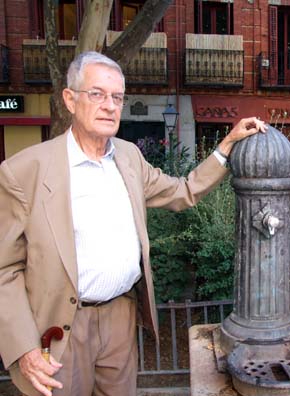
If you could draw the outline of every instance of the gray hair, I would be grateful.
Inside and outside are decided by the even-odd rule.
[[[68,69],[67,76],[67,87],[70,88],[79,89],[83,79],[83,75],[84,67],[89,64],[97,64],[104,65],[113,69],[119,72],[121,77],[123,81],[124,89],[125,87],[125,78],[121,68],[115,61],[100,53],[93,51],[87,51],[89,52],[84,52],[78,55],[71,63]]]

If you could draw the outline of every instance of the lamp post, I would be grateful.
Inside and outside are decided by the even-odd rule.
[[[168,104],[168,105],[165,110],[162,114],[164,119],[165,125],[168,131],[169,139],[169,157],[170,173],[172,176],[173,172],[173,131],[175,130],[177,121],[179,114],[176,110],[174,106],[172,104]]]

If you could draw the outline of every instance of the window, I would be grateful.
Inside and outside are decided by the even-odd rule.
[[[83,9],[82,0],[59,0],[56,9],[56,28],[58,35],[59,39],[71,40],[72,38],[76,38],[78,33],[79,27],[79,23],[76,22],[80,20],[80,13]],[[38,1],[34,0],[35,6],[34,8],[33,6],[32,24],[31,30],[33,38],[44,38],[44,17],[43,0]]]
[[[276,53],[278,49],[278,84],[284,84],[288,85],[290,82],[290,7],[280,6],[282,7],[278,7],[278,16],[277,14],[278,22],[278,31],[277,42],[275,48]]]
[[[135,17],[142,8],[146,0],[123,1],[125,0],[115,0],[113,5],[111,14],[109,30],[121,31],[124,30]],[[156,27],[154,30],[159,32],[164,31],[163,21],[162,19]]]
[[[197,149],[200,154],[204,152],[208,154],[208,151],[213,149],[226,135],[232,128],[232,124],[218,123],[217,124],[211,123],[197,123],[196,128],[197,133],[196,134],[196,143]]]
[[[122,7],[122,21],[123,29],[125,29],[138,13],[141,8],[141,5],[136,4],[124,3],[124,4]]]
[[[153,121],[149,122],[127,121],[121,121],[120,126],[117,137],[136,143],[137,143],[138,139],[151,138],[157,141],[161,140],[165,138],[165,131],[164,122]]]
[[[60,39],[71,40],[72,38],[76,38],[77,34],[76,17],[76,0],[59,0],[57,9],[56,10],[56,26],[58,34]]]
[[[202,0],[195,0],[195,33],[206,34],[233,34],[233,5],[230,3],[223,3],[212,1],[203,2]]]

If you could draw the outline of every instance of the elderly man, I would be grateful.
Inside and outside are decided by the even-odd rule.
[[[35,396],[41,394],[51,396],[51,386],[55,396],[89,396],[93,395],[114,396],[136,396],[137,358],[136,335],[137,304],[141,323],[158,333],[149,256],[149,245],[146,227],[146,207],[160,207],[178,211],[194,205],[223,179],[227,172],[223,165],[235,142],[260,130],[265,133],[265,124],[254,117],[241,120],[220,144],[218,150],[190,173],[188,179],[169,177],[146,162],[135,145],[114,137],[118,130],[125,97],[124,77],[118,64],[97,52],[88,52],[77,57],[68,68],[67,87],[63,92],[64,101],[72,116],[72,125],[67,132],[52,140],[24,150],[1,164],[0,171],[0,237],[1,245],[0,268],[0,352],[14,382],[24,395]],[[51,326],[61,327],[64,332],[63,340],[52,342],[52,354],[48,363],[41,355],[40,336]]]

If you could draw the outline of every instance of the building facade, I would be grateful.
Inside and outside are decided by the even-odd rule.
[[[196,145],[204,142],[210,147],[216,139],[223,136],[240,118],[255,115],[281,129],[288,136],[290,130],[290,0],[175,0],[139,52],[124,69],[129,105],[124,108],[119,135],[133,141],[149,135],[157,139],[167,138],[167,134],[162,113],[168,104],[173,104],[180,115],[175,132],[179,140],[193,152]],[[0,0],[0,161],[25,147],[48,139],[50,122],[49,99],[52,90],[45,51],[43,6],[41,0]],[[59,53],[64,73],[73,55],[84,10],[85,0],[59,0],[56,17],[59,40]],[[105,46],[109,46],[140,10],[146,0],[114,0]]]

